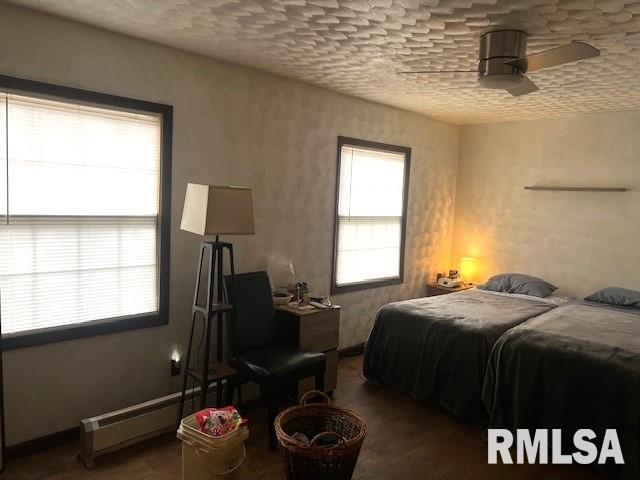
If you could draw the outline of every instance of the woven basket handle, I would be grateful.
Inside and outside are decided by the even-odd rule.
[[[335,432],[330,431],[326,431],[318,434],[310,441],[309,446],[316,446],[316,443],[322,438],[338,438],[338,443],[334,446],[339,446],[345,443],[346,441],[345,437]]]
[[[324,392],[317,390],[310,390],[303,395],[300,399],[300,405],[305,405],[309,404],[308,399],[314,396],[319,396],[324,400],[321,402],[312,402],[315,403],[330,404],[330,398]]]

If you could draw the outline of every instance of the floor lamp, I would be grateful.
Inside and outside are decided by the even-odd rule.
[[[217,407],[221,406],[222,396],[221,381],[236,373],[232,369],[222,363],[223,343],[223,320],[225,313],[230,313],[233,320],[233,310],[231,306],[223,304],[224,292],[223,285],[225,250],[229,259],[229,275],[235,275],[232,243],[219,241],[219,235],[239,235],[254,234],[252,192],[249,188],[226,186],[204,185],[189,183],[187,187],[181,225],[181,229],[204,237],[215,236],[214,242],[206,240],[201,243],[192,309],[192,319],[185,364],[180,408],[178,422],[182,418],[188,378],[193,378],[200,386],[200,408],[205,408],[208,387],[216,382],[217,392]],[[203,349],[200,368],[190,368],[194,330],[200,318],[203,322]],[[216,362],[210,365],[211,333],[215,319],[217,347]],[[200,301],[200,290],[206,281],[206,292]],[[202,273],[206,264],[207,272]]]

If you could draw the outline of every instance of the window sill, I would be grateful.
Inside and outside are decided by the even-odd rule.
[[[396,277],[392,278],[368,281],[357,283],[343,285],[341,286],[333,284],[331,288],[331,294],[333,295],[353,292],[363,290],[371,289],[400,284],[404,283],[402,277]]]
[[[63,326],[10,334],[2,335],[2,351],[12,350],[89,337],[163,325],[168,324],[168,316],[157,312],[153,313],[93,321],[80,324]]]

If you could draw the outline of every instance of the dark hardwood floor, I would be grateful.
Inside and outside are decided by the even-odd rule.
[[[361,357],[342,359],[339,366],[339,386],[334,395],[334,403],[357,410],[366,418],[369,428],[354,478],[363,479],[497,480],[546,480],[594,480],[602,478],[583,466],[501,465],[486,465],[486,445],[477,426],[463,424],[438,409],[421,405],[410,399],[366,383],[361,377]],[[6,471],[0,478],[21,480],[50,479],[77,479],[176,480],[180,478],[180,443],[172,436],[164,436],[99,459],[94,470],[86,470],[76,459],[78,443],[71,443],[16,459],[9,463]],[[248,445],[247,462],[241,467],[239,479],[283,479],[279,453],[267,452],[265,410],[256,408],[249,412],[251,435]]]

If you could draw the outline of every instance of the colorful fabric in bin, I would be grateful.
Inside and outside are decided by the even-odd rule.
[[[232,406],[218,408],[208,408],[200,411],[195,414],[200,430],[204,433],[216,437],[223,436],[236,430],[241,426],[246,424],[248,421],[242,418],[236,408]]]

